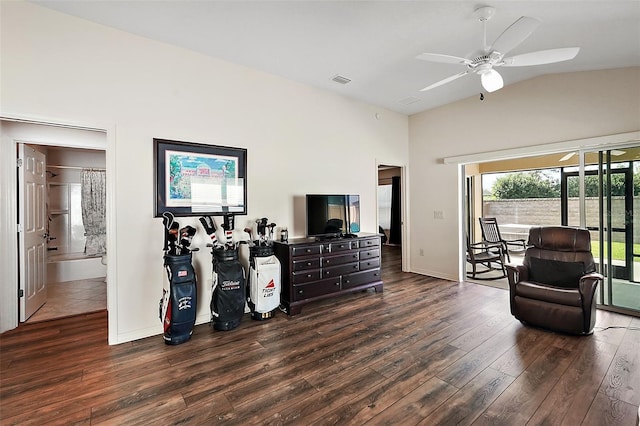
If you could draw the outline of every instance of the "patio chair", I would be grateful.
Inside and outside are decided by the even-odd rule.
[[[472,272],[467,272],[467,276],[474,279],[483,280],[493,280],[506,277],[506,271],[504,263],[504,257],[501,244],[497,243],[486,243],[488,242],[471,243],[467,236],[467,262],[471,264],[472,268]],[[501,269],[501,275],[494,275],[490,277],[478,277],[477,275],[499,270]],[[479,270],[478,265],[485,267]],[[499,264],[499,269],[493,266]]]
[[[502,251],[508,262],[511,262],[509,251],[510,252],[524,253],[527,247],[525,239],[514,239],[506,240],[501,236],[499,227],[496,218],[486,217],[488,218],[479,218],[482,234],[482,238],[484,242],[491,243],[500,244]]]

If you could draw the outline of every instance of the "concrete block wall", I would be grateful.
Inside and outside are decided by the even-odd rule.
[[[538,226],[548,226],[561,224],[561,198],[534,198],[532,199],[493,200],[483,201],[483,216],[488,217],[496,217],[501,227],[501,232],[504,238],[523,238],[522,231],[512,231],[508,225],[512,224]],[[625,220],[624,207],[624,196],[612,197],[612,228],[623,228]],[[598,198],[586,198],[587,226],[598,227],[598,213],[599,209]],[[578,198],[570,198],[568,225],[576,226],[580,223]],[[640,242],[640,226],[634,226],[634,242]],[[634,212],[640,208],[640,197],[634,197]],[[623,241],[622,235],[618,233],[613,233],[613,241]],[[599,238],[598,233],[592,233],[593,238]],[[502,230],[504,224],[506,229]]]

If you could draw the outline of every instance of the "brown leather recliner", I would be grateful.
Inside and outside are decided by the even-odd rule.
[[[598,283],[604,278],[597,272],[590,245],[590,234],[588,230],[578,228],[553,226],[555,227],[535,227],[530,229],[527,247],[522,265],[506,264],[509,283],[511,313],[523,323],[563,332],[577,334],[592,334],[596,319],[596,302],[595,295]]]

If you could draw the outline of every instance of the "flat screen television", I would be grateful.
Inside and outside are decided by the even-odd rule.
[[[360,204],[359,195],[340,195],[306,194],[306,233],[308,237],[325,238],[332,238],[344,236],[352,236],[360,231]]]

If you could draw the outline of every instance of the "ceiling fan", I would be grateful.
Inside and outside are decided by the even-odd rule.
[[[494,41],[493,45],[488,46],[486,40],[486,23],[495,13],[495,8],[487,6],[476,9],[475,14],[483,25],[483,50],[473,55],[471,59],[434,53],[422,53],[415,58],[432,62],[466,65],[466,70],[425,87],[420,91],[427,91],[455,80],[469,74],[479,74],[483,88],[488,92],[493,92],[502,88],[504,84],[502,77],[494,68],[500,66],[513,67],[539,65],[560,62],[573,59],[579,53],[580,47],[561,48],[538,51],[507,57],[505,55],[520,44],[535,31],[542,21],[537,19],[523,16],[517,20],[510,26]]]

